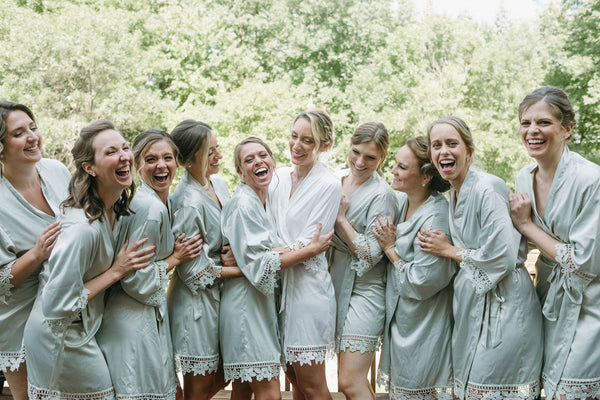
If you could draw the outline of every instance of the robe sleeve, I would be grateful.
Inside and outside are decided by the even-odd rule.
[[[262,210],[253,210],[249,207],[239,204],[227,218],[223,226],[223,234],[228,239],[234,255],[239,267],[246,278],[254,287],[266,296],[273,294],[276,286],[277,273],[280,269],[281,261],[278,253],[271,250],[272,246],[269,233],[267,229],[268,223],[257,215]]]
[[[520,240],[520,235],[513,226],[510,218],[508,200],[507,196],[502,196],[497,191],[489,190],[481,193],[481,206],[479,210],[468,210],[472,212],[479,212],[479,223],[478,232],[473,233],[477,238],[477,248],[465,248],[458,253],[463,259],[459,266],[471,273],[471,280],[476,293],[482,295],[495,288],[498,283],[514,270],[517,259]]]
[[[200,211],[196,208],[187,206],[180,209],[175,212],[173,218],[173,232],[175,237],[179,236],[183,231],[188,239],[200,233],[204,241],[203,249],[200,255],[194,259],[176,266],[176,272],[179,277],[193,294],[198,294],[200,290],[203,290],[214,283],[216,279],[220,277],[222,267],[218,265],[209,257],[210,249],[208,244],[204,221]],[[211,234],[220,234],[220,232],[215,232]]]
[[[397,212],[397,203],[396,196],[391,192],[384,192],[375,198],[371,203],[367,211],[367,218],[368,224],[365,229],[364,233],[355,232],[355,238],[353,243],[356,248],[356,252],[353,256],[349,267],[354,270],[358,276],[362,276],[366,272],[379,263],[384,255],[380,246],[372,231],[372,228],[378,216],[391,216],[395,221]]]
[[[13,277],[11,273],[12,267],[17,258],[16,249],[11,239],[4,229],[0,228],[0,303],[7,304],[7,300],[11,294],[11,289],[13,286],[10,281]]]
[[[50,274],[47,283],[44,287],[44,299],[49,300],[42,303],[42,311],[46,322],[54,334],[58,335],[65,331],[71,323],[80,317],[82,311],[87,305],[90,291],[84,287],[84,274],[92,263],[97,251],[97,241],[101,235],[91,226],[79,224],[68,228],[61,232],[48,262]]]
[[[418,239],[415,237],[413,241],[414,257],[412,261],[405,261],[401,259],[395,262],[393,266],[393,289],[396,295],[404,298],[408,298],[418,300],[424,300],[431,297],[443,289],[448,286],[455,272],[455,265],[453,260],[445,257],[437,257],[429,253],[423,252],[418,248]],[[427,230],[437,229],[443,231],[447,230],[447,226],[441,227],[435,225],[435,215],[430,215],[424,222],[421,227]],[[395,252],[399,253],[397,247]]]
[[[123,278],[120,282],[123,289],[129,296],[144,304],[151,306],[158,306],[166,301],[166,296],[165,287],[168,282],[167,263],[163,261],[159,260],[155,257],[152,263],[148,266],[132,273]],[[161,239],[160,235],[161,231],[161,221],[153,219],[146,219],[141,226],[134,229],[128,239],[130,244],[134,243],[144,237],[148,237],[148,240],[144,246],[150,245],[154,245],[159,249]]]

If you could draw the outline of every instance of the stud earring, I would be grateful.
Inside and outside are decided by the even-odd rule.
[[[96,175],[95,171],[94,173],[93,171],[90,175],[93,177],[97,176]]]

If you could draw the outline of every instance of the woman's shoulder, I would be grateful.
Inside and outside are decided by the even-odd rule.
[[[476,168],[471,167],[474,176],[474,180],[471,184],[475,190],[473,190],[474,193],[478,193],[483,196],[488,195],[492,193],[496,193],[502,196],[506,196],[508,199],[508,194],[509,190],[506,182],[497,176],[480,170]]]
[[[57,160],[46,158],[42,158],[38,163],[40,173],[46,177],[53,178],[67,178],[67,183],[71,176],[71,174],[67,167],[61,162]]]
[[[152,189],[142,186],[133,198],[130,207],[134,213],[124,218],[130,218],[136,220],[161,220],[166,217],[168,219],[168,211],[166,207],[154,192],[147,192]]]
[[[88,238],[97,236],[100,232],[101,224],[100,220],[96,220],[90,223],[87,216],[82,208],[72,207],[65,207],[61,212],[59,217],[62,229],[61,236],[68,234],[73,235],[84,240]]]
[[[589,160],[577,153],[569,150],[568,150],[568,164],[567,168],[569,173],[568,178],[579,181],[586,184],[600,184],[600,166]]]

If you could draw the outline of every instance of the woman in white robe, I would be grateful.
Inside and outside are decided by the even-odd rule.
[[[178,124],[170,134],[179,150],[178,162],[185,170],[178,185],[171,198],[173,229],[174,236],[184,233],[189,237],[200,234],[203,239],[203,250],[199,256],[178,265],[170,280],[167,297],[174,351],[178,369],[183,375],[185,399],[208,399],[225,386],[220,366],[218,325],[220,297],[218,280],[229,277],[242,275],[238,267],[222,265],[221,255],[225,245],[221,232],[221,210],[229,199],[228,188],[224,181],[216,176],[222,156],[218,148],[216,137],[209,125],[196,120],[185,120]]]
[[[432,123],[428,130],[431,158],[441,176],[451,183],[449,214],[450,231],[453,245],[440,230],[423,230],[418,234],[420,249],[438,256],[451,258],[461,264],[454,281],[454,324],[452,342],[452,352],[455,396],[461,399],[487,399],[492,398],[533,400],[539,396],[542,355],[542,322],[540,306],[531,280],[518,253],[521,236],[511,223],[508,196],[509,191],[505,183],[497,177],[483,172],[469,165],[474,148],[469,128],[462,119],[453,116],[440,118]]]
[[[49,259],[40,275],[40,290],[25,328],[24,338],[28,371],[29,397],[36,399],[50,399],[61,398],[95,400],[114,399],[114,390],[106,362],[95,337],[102,320],[104,304],[103,299],[104,290],[131,272],[149,265],[154,254],[152,245],[137,250],[147,239],[142,239],[127,249],[125,244],[115,258],[114,245],[118,231],[119,217],[127,214],[133,186],[131,172],[133,158],[128,144],[109,120],[99,120],[83,128],[72,150],[76,171],[69,184],[69,195],[62,205],[61,223],[62,230]]]
[[[17,400],[27,399],[27,376],[25,362],[25,350],[23,346],[23,331],[37,294],[39,272],[49,256],[60,232],[60,225],[56,221],[60,202],[66,198],[70,174],[66,167],[58,161],[41,158],[42,138],[31,109],[21,104],[0,100],[0,205],[0,219],[2,223],[0,227],[0,370],[5,374],[13,397]]]
[[[396,221],[398,211],[396,195],[377,171],[387,155],[389,140],[387,129],[381,122],[368,122],[358,126],[351,138],[351,145],[348,155],[349,172],[342,179],[342,197],[335,225],[336,234],[328,255],[329,265],[336,296],[337,312],[336,335],[336,351],[338,355],[338,387],[348,399],[374,399],[374,393],[367,379],[367,374],[380,341],[385,321],[385,277],[388,261],[374,236],[371,228],[377,216],[388,215]]]
[[[141,400],[151,398],[155,400],[175,400],[178,383],[175,370],[166,299],[166,287],[169,271],[180,263],[198,256],[202,248],[202,241],[199,235],[183,243],[183,233],[175,242],[172,231],[168,207],[169,189],[177,168],[177,148],[167,133],[159,130],[149,130],[137,135],[132,146],[135,167],[141,178],[141,186],[131,202],[132,214],[123,217],[117,242],[118,249],[127,241],[132,242],[148,237],[147,245],[155,245],[155,254],[152,264],[125,277],[107,291],[103,321],[96,337],[107,361],[117,399]]]
[[[230,201],[225,205],[222,215],[224,236],[229,242],[243,276],[224,280],[222,289],[220,315],[220,336],[226,380],[233,380],[232,400],[250,399],[253,393],[257,400],[281,398],[279,380],[281,352],[275,296],[279,269],[285,269],[326,250],[334,232],[321,236],[319,227],[308,246],[295,250],[282,252],[277,248],[278,238],[267,203],[268,188],[272,178],[275,164],[271,151],[263,141],[253,136],[242,141],[236,146],[234,157],[236,169],[243,179]]]
[[[524,236],[542,252],[537,261],[536,289],[543,305],[544,329],[544,364],[542,378],[547,399],[587,399],[600,397],[600,178],[600,167],[568,149],[566,142],[570,139],[575,123],[575,115],[566,93],[555,87],[541,87],[525,97],[519,108],[519,116],[522,140],[529,154],[537,162],[522,169],[516,179],[516,194],[510,194],[511,210],[514,224]]]
[[[451,344],[452,336],[452,279],[456,271],[456,265],[451,259],[426,253],[419,248],[417,234],[421,229],[438,230],[449,236],[448,211],[448,202],[442,193],[449,189],[449,183],[443,180],[429,159],[427,138],[420,136],[408,140],[397,152],[395,164],[391,172],[394,177],[391,188],[404,192],[399,196],[400,216],[395,225],[391,218],[380,217],[375,224],[374,234],[391,263],[388,268],[386,296],[386,323],[378,373],[378,383],[389,388],[390,399],[417,400],[428,399],[453,400]]]
[[[318,223],[322,223],[323,230],[327,232],[333,228],[341,197],[341,186],[339,178],[335,177],[317,158],[320,153],[329,149],[334,139],[333,124],[327,113],[321,110],[309,110],[298,115],[294,121],[290,135],[289,144],[293,167],[280,169],[272,183],[271,209],[274,215],[277,231],[284,244],[293,250],[307,246]],[[333,352],[336,308],[334,291],[325,254],[320,254],[286,270],[282,275],[282,299],[280,309],[280,319],[284,358],[287,365],[286,372],[299,398],[324,399],[330,398],[326,380],[324,362],[327,355]]]

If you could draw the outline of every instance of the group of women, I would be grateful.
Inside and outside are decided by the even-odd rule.
[[[566,145],[575,124],[574,112],[564,91],[546,86],[527,95],[519,107],[520,132],[524,145],[536,162],[519,172],[514,195],[502,180],[472,166],[475,146],[468,126],[459,117],[443,117],[431,123],[426,136],[411,138],[396,152],[391,188],[378,172],[389,150],[389,134],[381,122],[365,122],[353,133],[347,158],[348,170],[339,178],[318,160],[334,143],[333,123],[325,111],[313,109],[300,113],[293,121],[288,141],[292,166],[277,170],[270,147],[258,137],[246,138],[235,147],[234,163],[241,182],[230,199],[228,186],[217,175],[222,157],[214,131],[206,123],[185,119],[169,133],[152,129],[137,135],[131,148],[109,120],[99,120],[83,128],[72,151],[76,171],[71,175],[60,162],[41,158],[42,139],[31,111],[23,105],[0,101],[0,196],[5,206],[0,209],[0,363],[15,398],[122,399],[208,399],[231,381],[233,399],[281,399],[279,377],[281,365],[293,386],[295,399],[330,399],[323,363],[330,352],[338,353],[339,389],[350,399],[375,399],[366,374],[382,340],[379,381],[388,387],[391,399],[537,399],[542,386],[548,399],[593,399],[600,396],[600,278],[600,167],[571,152]],[[528,241],[540,249],[535,288],[524,266]],[[173,194],[168,193],[179,165],[185,169]],[[138,172],[141,185],[134,196],[133,170]],[[183,390],[179,389],[176,368],[183,374]]]

